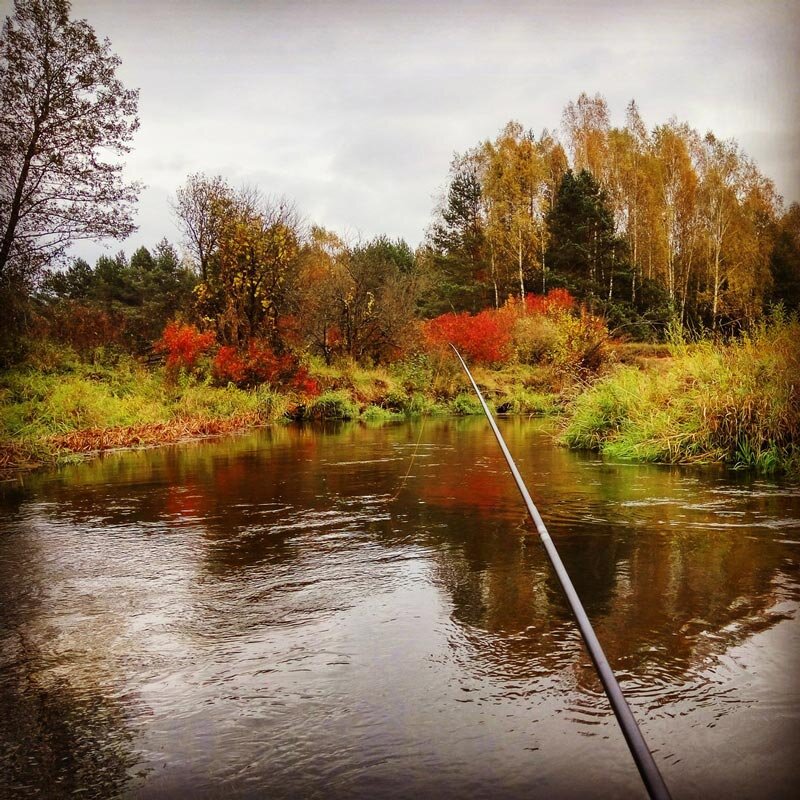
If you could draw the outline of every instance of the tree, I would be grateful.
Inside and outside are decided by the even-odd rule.
[[[443,302],[438,306],[433,304],[432,311],[442,311],[448,308],[477,310],[487,304],[489,295],[486,278],[488,273],[487,260],[486,223],[478,159],[474,152],[463,156],[455,156],[451,164],[449,184],[428,237],[434,257],[436,292]]]
[[[125,88],[115,74],[121,60],[111,52],[109,40],[99,40],[86,20],[69,20],[69,0],[15,0],[15,17],[6,18],[0,40],[0,268],[0,283],[16,282],[18,287],[28,287],[43,266],[61,255],[77,239],[124,238],[133,231],[132,208],[140,186],[123,182],[121,156],[129,152],[131,139],[138,126],[137,111],[138,91]]]
[[[496,245],[497,251],[507,268],[506,272],[513,275],[521,299],[525,297],[525,279],[536,262],[537,254],[541,251],[536,238],[542,232],[536,221],[541,215],[546,174],[546,166],[532,132],[524,130],[519,123],[509,122],[496,141],[486,145],[486,172],[484,182],[484,194],[492,200],[488,223],[488,234]]]
[[[317,226],[312,226],[308,242],[304,246],[301,253],[299,278],[293,300],[293,310],[297,315],[301,334],[312,350],[322,355],[328,365],[341,348],[342,340],[340,325],[342,309],[339,300],[347,294],[346,288],[349,284],[349,276],[342,264],[346,250],[345,245],[336,234]]]
[[[355,360],[380,362],[396,356],[403,348],[413,327],[415,305],[419,286],[415,272],[414,254],[404,240],[393,242],[384,236],[380,236],[368,243],[347,249],[341,256],[341,262],[346,274],[346,280],[337,283],[337,305],[340,311],[339,323],[345,352]]]
[[[587,170],[605,187],[608,150],[609,111],[606,101],[598,92],[592,99],[583,91],[576,102],[570,101],[565,108],[562,117],[562,125],[565,131],[572,156],[574,171]]]
[[[659,276],[665,286],[674,313],[679,312],[683,323],[689,292],[689,286],[694,270],[700,223],[698,207],[698,177],[691,155],[699,146],[696,133],[684,124],[679,124],[673,120],[656,128],[653,137],[653,150],[655,158],[654,180],[658,201],[658,214],[655,227],[661,238],[661,254]]]
[[[550,245],[547,256],[550,269],[563,275],[581,298],[603,297],[612,300],[615,275],[625,266],[623,243],[615,235],[613,219],[606,195],[592,175],[586,169],[575,175],[570,169],[564,175],[552,210],[547,218],[550,237]]]
[[[166,239],[162,239],[151,252],[142,246],[131,256],[128,274],[134,295],[134,302],[128,316],[128,329],[130,344],[138,351],[146,350],[161,333],[168,322],[176,316],[191,308],[193,297],[192,291],[197,281],[196,275],[179,260],[176,250]]]
[[[283,199],[271,200],[262,197],[256,192],[246,191],[235,197],[225,196],[212,203],[211,213],[216,219],[216,248],[208,257],[205,279],[197,286],[199,312],[215,325],[220,340],[228,344],[242,346],[255,336],[268,338],[273,348],[280,351],[283,345],[278,326],[279,317],[289,310],[292,285],[298,268],[301,239],[301,227],[299,215],[292,205]]]
[[[770,265],[772,276],[772,291],[770,299],[774,302],[782,302],[789,311],[800,311],[800,204],[794,202],[779,222],[775,243],[771,255]]]
[[[201,173],[189,175],[185,184],[177,190],[173,210],[183,231],[185,243],[190,255],[199,268],[201,279],[207,280],[210,261],[218,246],[222,221],[236,203],[235,194],[225,179],[220,176],[208,177]]]

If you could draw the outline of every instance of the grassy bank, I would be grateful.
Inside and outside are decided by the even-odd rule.
[[[752,334],[726,346],[707,342],[672,346],[672,357],[661,364],[661,369],[642,369],[621,365],[577,397],[570,407],[562,440],[571,447],[597,450],[613,458],[674,463],[702,463],[719,462],[738,467],[754,467],[764,472],[800,472],[800,323],[776,320],[755,330]]]
[[[306,365],[320,392],[314,397],[263,386],[253,389],[214,385],[201,369],[196,375],[167,373],[162,367],[148,367],[130,357],[99,351],[83,360],[68,348],[40,342],[24,366],[0,374],[0,470],[66,461],[108,449],[149,446],[224,433],[287,419],[310,420],[341,419],[377,424],[428,414],[480,414],[480,408],[454,359],[418,356],[388,367],[367,369],[346,361],[330,366],[312,358]],[[510,364],[500,369],[474,368],[475,377],[496,412],[516,414],[554,414],[568,408],[562,440],[571,447],[597,450],[613,458],[674,463],[723,463],[767,471],[800,472],[800,324],[778,320],[729,346],[707,342],[671,345],[668,353],[662,348],[623,344],[611,352],[616,365],[589,385],[580,385],[568,372],[546,365]]]
[[[262,386],[251,390],[213,385],[209,380],[187,374],[171,377],[160,367],[147,367],[131,358],[98,351],[90,360],[82,360],[69,348],[43,343],[34,348],[26,365],[0,374],[0,470],[61,462],[109,449],[155,445],[266,424],[283,419],[356,419],[379,423],[428,414],[477,414],[481,410],[455,365],[419,358],[386,368],[366,369],[350,363],[328,366],[315,360],[308,363],[311,374],[323,390],[315,398]],[[497,371],[477,369],[475,374],[496,409],[508,413],[547,414],[558,412],[560,378],[552,369],[516,366]]]
[[[225,432],[267,421],[280,405],[269,391],[245,392],[232,387],[219,388],[200,384],[190,379],[168,382],[161,370],[149,370],[130,358],[98,356],[92,363],[80,360],[67,348],[44,345],[37,348],[29,363],[0,375],[0,468],[30,466],[62,460],[70,455],[128,446],[141,446]]]

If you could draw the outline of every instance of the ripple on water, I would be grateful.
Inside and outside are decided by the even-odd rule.
[[[354,426],[326,437],[277,428],[236,454],[235,444],[152,455],[131,484],[81,472],[84,484],[42,485],[0,527],[0,690],[4,704],[0,745],[11,741],[49,781],[54,768],[35,731],[57,730],[69,775],[87,775],[85,795],[98,797],[125,794],[116,784],[103,795],[100,775],[127,774],[131,754],[145,773],[136,790],[144,798],[191,795],[400,797],[405,796],[631,796],[641,790],[610,709],[537,540],[521,525],[522,509],[487,432],[466,420],[440,428],[431,420],[417,451],[418,430],[396,425],[376,433]],[[731,788],[775,794],[797,776],[796,758],[780,742],[796,741],[800,704],[786,665],[797,661],[798,641],[800,493],[761,482],[744,488],[701,473],[589,463],[536,437],[536,458],[525,426],[508,426],[512,449],[521,451],[542,497],[542,508],[636,716],[681,795],[733,796]],[[413,451],[421,462],[403,483]],[[745,749],[760,769],[741,763]]]

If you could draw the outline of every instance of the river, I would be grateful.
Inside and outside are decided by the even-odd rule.
[[[181,798],[612,798],[645,796],[640,780],[495,441],[482,418],[435,418],[392,425],[277,426],[230,438],[120,454],[0,483],[0,798]],[[800,771],[800,486],[728,471],[611,463],[555,446],[546,420],[501,419],[504,432],[674,798],[795,798]]]

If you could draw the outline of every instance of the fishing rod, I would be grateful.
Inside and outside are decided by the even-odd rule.
[[[537,530],[548,557],[559,581],[577,622],[580,632],[649,795],[654,800],[670,800],[670,794],[604,653],[565,567],[513,459],[493,416],[464,360],[456,348],[451,344],[452,349],[460,362],[478,398]]]

